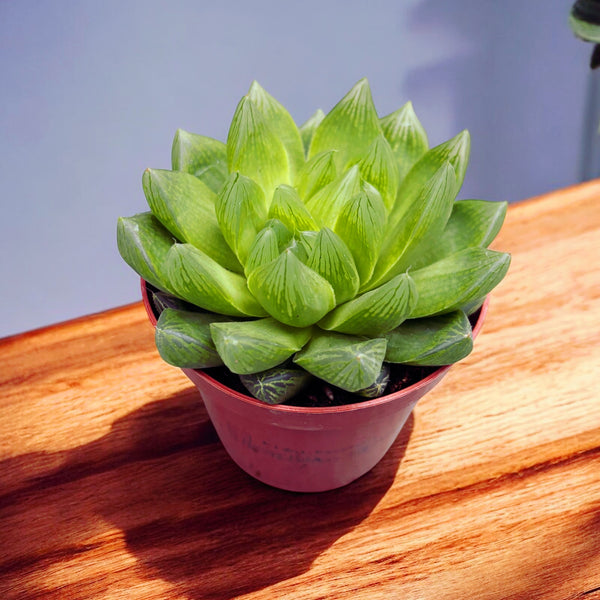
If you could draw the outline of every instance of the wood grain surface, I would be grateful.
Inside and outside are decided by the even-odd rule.
[[[474,349],[419,406],[390,452],[373,471],[343,489],[316,495],[293,494],[269,488],[249,478],[232,463],[220,445],[197,392],[181,372],[162,363],[153,346],[153,332],[139,303],[0,341],[0,598],[4,600],[127,600],[276,599],[535,600],[600,600],[600,182],[592,182],[512,206],[495,247],[514,254],[508,277],[493,294],[488,319]]]

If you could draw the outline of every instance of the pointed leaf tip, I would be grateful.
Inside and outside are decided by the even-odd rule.
[[[249,88],[247,95],[252,96],[257,94],[264,90],[257,80],[253,80],[250,85]]]
[[[380,287],[359,296],[345,303],[338,306],[318,323],[321,328],[349,334],[374,336],[381,335],[393,329],[409,317],[416,304],[418,296],[416,287],[409,274],[401,274]]]
[[[340,177],[321,189],[308,200],[307,204],[307,208],[316,220],[318,224],[334,229],[340,212],[347,200],[361,191],[361,182],[360,173],[358,165],[355,165],[349,169]]]
[[[283,144],[287,155],[289,170],[289,180],[293,181],[296,174],[304,164],[304,148],[300,132],[293,119],[285,107],[264,89],[258,82],[254,81],[251,85],[247,96],[256,106],[270,127]]]
[[[442,234],[431,240],[429,244],[415,261],[414,268],[419,269],[445,257],[469,247],[487,247],[497,235],[505,218],[508,204],[503,202],[469,199],[457,201],[453,203],[451,216]]]
[[[175,294],[191,303],[208,311],[230,316],[265,316],[265,312],[248,290],[245,278],[224,268],[200,250],[189,244],[174,244],[168,252],[164,262],[164,267]]]
[[[335,293],[336,304],[344,302],[354,297],[358,291],[360,280],[351,252],[341,238],[331,230],[327,228],[322,228],[317,235],[306,264],[330,283]]]
[[[251,179],[236,172],[229,177],[215,201],[215,211],[217,220],[225,240],[243,265],[246,262],[250,248],[257,234],[263,227],[267,218],[267,204],[265,195],[261,187]]]
[[[254,296],[268,313],[283,323],[297,327],[304,327],[314,324],[335,306],[335,296],[333,288],[326,280],[300,261],[289,248],[282,252],[277,259],[254,270],[248,277],[248,286]]]
[[[460,190],[465,176],[469,160],[470,150],[470,138],[468,130],[464,130],[452,138],[425,152],[418,161],[416,161],[400,185],[397,199],[390,216],[390,222],[395,225],[402,219],[406,210],[410,207],[425,184],[440,168],[445,163],[449,162],[455,172],[456,182],[456,194]]]
[[[300,196],[304,203],[308,202],[316,193],[335,180],[337,173],[334,158],[335,150],[330,150],[318,154],[314,156],[305,164],[296,177],[295,186]]]
[[[353,255],[360,278],[361,284],[365,284],[371,277],[379,254],[385,229],[386,213],[385,205],[379,194],[373,193],[366,185],[359,192],[347,199],[341,208],[335,226],[335,231],[346,243]]]
[[[321,109],[317,109],[313,115],[303,124],[299,128],[300,134],[302,139],[305,155],[308,155],[310,145],[314,132],[325,116],[325,113]]]
[[[398,110],[383,118],[380,121],[383,132],[391,147],[397,160],[400,184],[412,167],[423,155],[429,148],[427,135],[414,110],[412,103],[409,101]]]
[[[244,374],[240,375],[240,379],[248,391],[256,398],[268,404],[281,404],[292,398],[308,384],[312,377],[309,373],[302,369],[295,369],[279,366],[259,373],[251,374]]]
[[[285,185],[281,185],[275,189],[269,212],[269,217],[280,220],[290,231],[303,230],[316,230],[317,228],[315,221],[300,198],[295,188]]]
[[[210,324],[214,322],[228,321],[228,318],[217,314],[192,312],[167,308],[161,313],[156,326],[155,333],[156,345],[160,355],[168,364],[182,368],[206,368],[223,365],[223,361],[218,354],[210,334]]]
[[[264,115],[263,111],[257,105],[249,96],[245,96],[240,100],[233,117],[227,139],[227,157],[229,173],[237,171],[255,180],[263,189],[269,197],[276,186],[282,183],[290,183],[289,164],[288,155],[284,144]]]
[[[374,186],[379,192],[387,208],[391,209],[395,202],[398,189],[399,177],[399,172],[397,162],[393,151],[389,143],[383,134],[379,134],[370,145],[365,155],[359,163],[359,167],[362,178]]]
[[[317,377],[349,392],[354,392],[367,388],[375,382],[381,371],[388,341],[382,338],[366,339],[359,337],[327,332],[318,332],[304,348],[293,358],[296,363]]]
[[[360,159],[376,136],[382,132],[367,79],[362,79],[343,97],[325,117],[314,133],[309,151],[309,158],[323,151],[334,149],[339,150],[335,157],[338,170],[342,170]]]
[[[310,328],[303,329],[287,326],[270,317],[260,320],[213,323],[210,327],[211,335],[220,356],[227,367],[233,372],[239,374],[248,374],[257,373],[274,367],[282,363],[305,345],[310,337]]]
[[[145,280],[161,290],[173,291],[163,263],[174,241],[170,232],[148,211],[129,217],[119,217],[117,225],[117,243],[119,252],[124,261]]]
[[[411,273],[419,293],[419,300],[410,318],[417,318],[451,312],[484,297],[501,282],[508,270],[510,263],[510,254],[475,247],[467,248]]]
[[[439,366],[452,364],[462,359],[471,352],[473,345],[471,326],[464,312],[456,311],[441,316],[408,320],[385,336],[388,342],[386,355],[387,362],[426,366]]]
[[[182,129],[177,129],[173,142],[171,151],[172,169],[176,171],[184,171],[197,177],[211,189],[214,193],[218,193],[228,175],[226,147],[222,142],[206,136],[190,133]]]

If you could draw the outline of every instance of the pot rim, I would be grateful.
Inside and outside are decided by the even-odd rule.
[[[243,394],[223,384],[200,369],[181,369],[193,373],[214,387],[246,404],[256,407],[282,413],[313,414],[327,414],[363,410],[403,398],[421,390],[442,377],[453,365],[441,366],[431,374],[410,386],[384,396],[351,404],[326,407],[307,407],[271,404],[265,403],[248,395]],[[145,280],[141,277],[141,288],[143,303],[152,326],[156,326],[157,321],[149,298]],[[482,304],[479,316],[471,332],[474,340],[481,330],[489,307],[489,296],[487,296]]]

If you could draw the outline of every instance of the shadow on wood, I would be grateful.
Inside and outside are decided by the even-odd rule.
[[[191,389],[164,400],[152,402],[116,421],[108,434],[88,444],[65,452],[28,454],[0,462],[0,472],[9,485],[0,499],[0,527],[2,542],[0,549],[0,591],[3,598],[61,598],[61,576],[54,581],[45,574],[64,563],[62,577],[68,581],[68,569],[77,568],[76,558],[104,545],[116,527],[143,578],[167,580],[190,599],[226,598],[259,589],[304,573],[321,553],[366,518],[392,484],[413,429],[412,415],[391,450],[371,472],[343,489],[319,494],[297,494],[273,489],[250,478],[231,461],[220,444],[197,392]],[[108,584],[105,577],[68,598],[88,598]]]

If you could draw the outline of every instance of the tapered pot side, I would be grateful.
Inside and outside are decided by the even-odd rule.
[[[316,492],[330,490],[346,485],[371,470],[382,458],[394,442],[419,399],[437,385],[450,369],[450,365],[438,369],[417,383],[389,395],[349,405],[326,407],[304,407],[267,404],[229,388],[199,369],[181,369],[198,388],[215,429],[228,454],[242,469],[255,478],[274,487],[297,492]],[[155,326],[157,321],[148,294],[146,283],[143,279],[141,287],[144,305],[151,323]],[[472,332],[474,337],[480,332],[489,303],[486,298]]]

